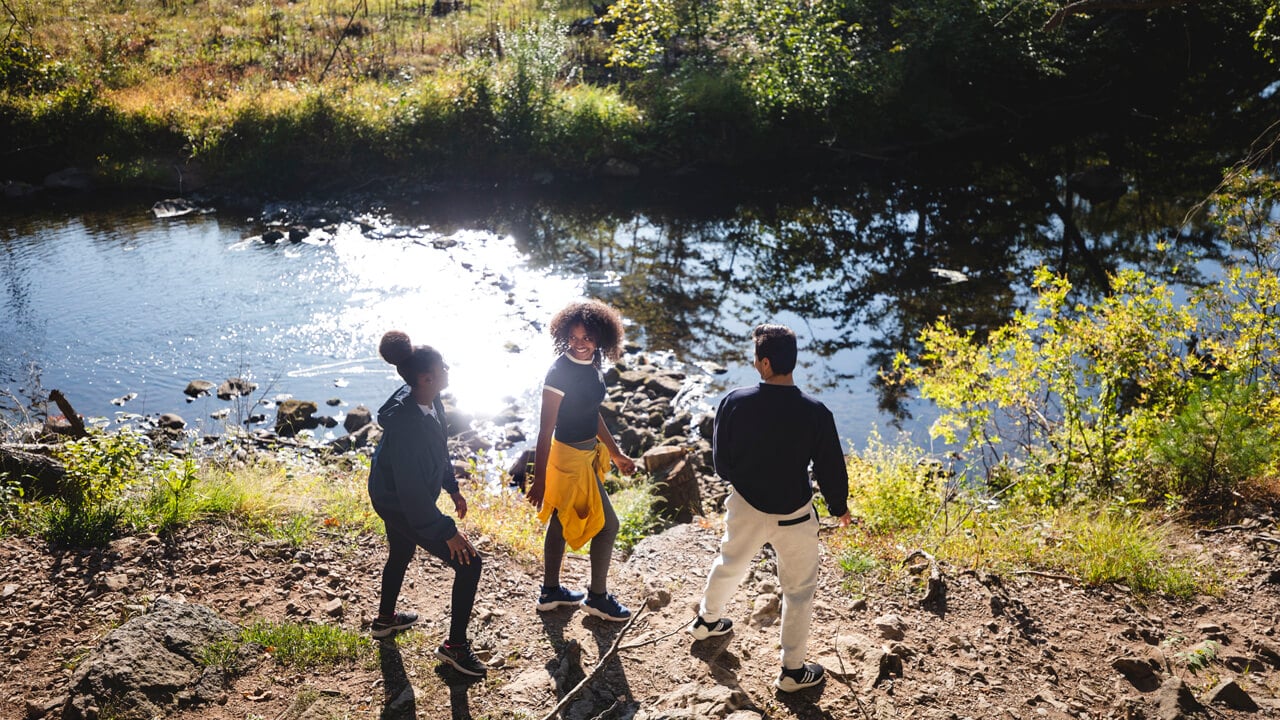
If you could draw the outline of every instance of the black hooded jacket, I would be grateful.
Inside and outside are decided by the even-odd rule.
[[[385,433],[372,459],[368,488],[372,504],[379,514],[389,511],[402,514],[421,538],[443,542],[453,537],[457,531],[454,521],[440,511],[436,503],[442,489],[451,494],[459,490],[448,453],[444,409],[438,397],[433,403],[439,422],[425,414],[412,398],[410,386],[404,384],[379,409],[377,418]]]

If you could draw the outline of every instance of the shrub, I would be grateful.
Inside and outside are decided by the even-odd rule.
[[[942,476],[926,461],[924,451],[908,443],[887,446],[874,429],[868,437],[866,450],[849,460],[851,510],[872,532],[884,532],[922,529],[939,513],[943,501]]]
[[[1245,382],[1229,372],[1193,382],[1187,401],[1170,420],[1156,426],[1151,444],[1156,463],[1168,467],[1173,477],[1148,492],[1182,496],[1201,501],[1220,500],[1229,496],[1231,490],[1257,475],[1273,460],[1277,437],[1272,425],[1265,419],[1270,415],[1263,407],[1263,395],[1257,383]]]
[[[146,448],[145,441],[132,432],[124,431],[110,434],[94,430],[88,437],[63,443],[54,454],[64,464],[65,480],[62,496],[54,500],[44,516],[44,538],[52,544],[71,546],[103,546],[112,539],[126,509],[122,503],[125,490],[138,473],[141,459]]]

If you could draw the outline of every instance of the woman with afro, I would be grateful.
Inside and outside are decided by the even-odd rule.
[[[586,612],[608,621],[625,622],[632,612],[607,591],[607,576],[619,523],[601,480],[611,461],[624,475],[635,472],[635,462],[621,451],[599,411],[606,394],[601,369],[603,358],[614,362],[620,357],[624,333],[621,316],[615,309],[599,301],[591,300],[570,304],[552,318],[549,330],[557,356],[548,372],[543,386],[540,425],[535,454],[534,475],[528,494],[529,501],[540,510],[539,519],[547,524],[544,546],[544,580],[536,607],[540,611],[580,604]],[[591,579],[586,593],[571,590],[560,584],[560,572],[566,544],[576,549],[590,541]]]

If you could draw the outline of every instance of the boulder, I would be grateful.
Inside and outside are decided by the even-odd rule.
[[[1127,656],[1115,659],[1112,663],[1112,668],[1125,677],[1128,682],[1141,692],[1150,692],[1159,688],[1163,681],[1163,663],[1156,657],[1156,653],[1149,652],[1144,656]]]
[[[318,411],[317,403],[310,401],[304,401],[291,398],[283,401],[278,405],[275,430],[279,435],[287,437],[295,435],[300,431],[306,429],[315,429],[319,424],[319,419],[312,416]]]
[[[687,452],[684,448],[672,446],[662,446],[646,452],[642,459],[645,468],[650,472],[656,498],[655,509],[659,514],[678,523],[690,522],[695,514],[702,514],[702,499],[698,476],[692,464],[686,457]]]
[[[186,425],[185,420],[180,416],[174,413],[164,413],[157,418],[156,425],[158,428],[166,430],[182,430]]]
[[[223,381],[217,388],[217,398],[224,400],[229,400],[233,398],[248,395],[257,389],[257,384],[249,381],[243,378],[231,378]]]
[[[209,394],[215,387],[214,383],[204,380],[191,380],[184,390],[184,394],[194,398],[203,396]]]
[[[160,598],[144,614],[130,620],[108,634],[76,671],[61,715],[67,720],[80,720],[97,716],[97,708],[110,707],[121,717],[170,715],[175,708],[196,707],[225,700],[223,671],[215,665],[206,667],[201,661],[202,653],[214,643],[235,638],[237,627],[206,607]]]
[[[89,172],[75,167],[71,167],[48,174],[43,180],[43,186],[48,189],[63,190],[87,190],[93,186],[93,177]]]
[[[353,433],[369,424],[373,422],[372,410],[362,404],[348,412],[343,422],[344,429],[349,433]]]

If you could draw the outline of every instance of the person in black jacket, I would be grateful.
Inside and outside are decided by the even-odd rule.
[[[717,559],[713,562],[697,617],[687,629],[698,640],[729,633],[733,622],[722,615],[726,603],[743,578],[758,550],[767,542],[774,548],[782,592],[781,655],[783,668],[774,686],[787,693],[820,684],[825,674],[821,664],[804,662],[818,574],[818,522],[809,475],[810,464],[831,515],[843,526],[849,525],[847,470],[833,416],[822,403],[799,390],[792,379],[797,357],[796,334],[784,325],[765,324],[753,329],[755,368],[762,381],[759,385],[731,390],[718,405],[713,432],[713,460],[717,474],[733,487],[726,501],[725,532]]]
[[[471,651],[467,630],[481,573],[481,557],[452,519],[440,511],[436,503],[442,489],[448,493],[460,520],[467,514],[467,503],[460,491],[448,453],[444,409],[439,396],[448,383],[448,368],[439,352],[427,345],[414,346],[404,332],[394,331],[384,334],[378,350],[384,359],[395,366],[406,384],[396,390],[378,411],[378,421],[385,433],[372,459],[368,488],[372,505],[385,524],[390,553],[383,570],[379,612],[370,632],[374,638],[386,637],[417,622],[417,613],[394,611],[407,568],[419,545],[448,564],[455,572],[451,598],[451,621],[448,639],[436,650],[436,656],[466,675],[483,676],[487,669]]]

